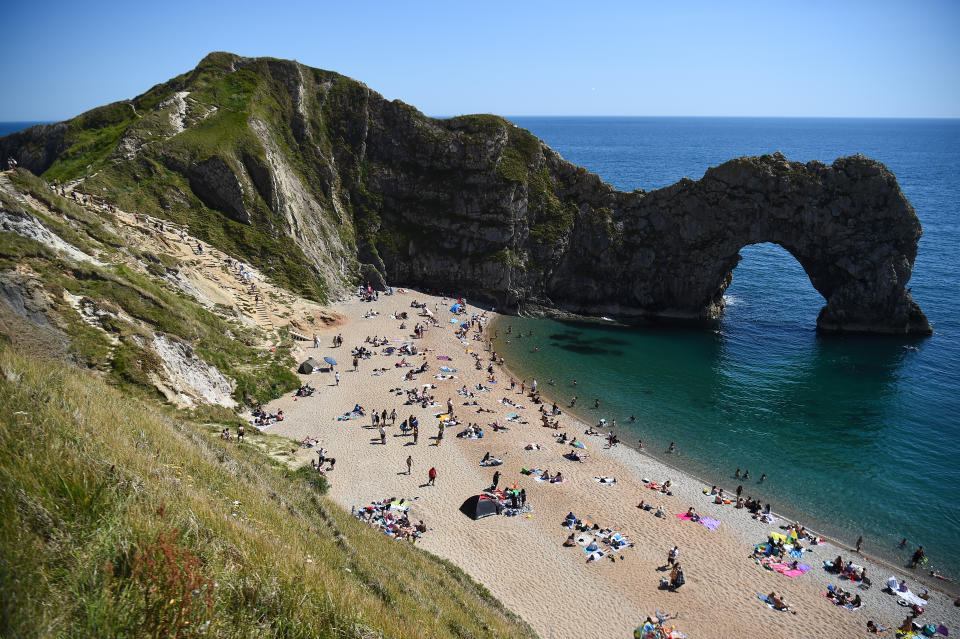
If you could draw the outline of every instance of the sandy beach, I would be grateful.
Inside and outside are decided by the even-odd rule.
[[[713,503],[700,481],[624,445],[606,449],[604,436],[584,436],[584,424],[565,413],[559,417],[560,431],[542,427],[538,407],[518,387],[511,392],[509,370],[495,366],[496,385],[488,383],[486,370],[476,370],[473,353],[480,354],[485,369],[491,355],[474,329],[458,340],[450,300],[409,290],[366,303],[355,297],[331,307],[345,319],[319,333],[319,349],[306,342],[297,356],[333,357],[338,361],[339,385],[330,372],[300,376],[318,390],[311,398],[284,397],[265,407],[271,414],[282,409],[286,418],[264,430],[299,441],[308,436],[322,439],[318,447],[298,449],[297,457],[307,464],[321,445],[338,461],[329,475],[332,499],[347,510],[392,496],[412,501],[411,520],[424,520],[429,529],[418,545],[457,564],[532,625],[542,637],[625,638],[655,610],[679,614],[672,624],[689,638],[852,637],[867,635],[866,620],[897,628],[908,614],[893,595],[882,591],[888,576],[906,577],[829,543],[809,547],[800,561],[813,568],[795,579],[764,568],[749,557],[755,545],[790,522],[760,523],[747,510]],[[500,485],[524,488],[533,511],[529,516],[494,516],[475,521],[458,512],[462,501],[489,486],[496,470],[501,473]],[[582,547],[562,547],[570,531],[561,525],[567,513],[627,536],[634,543],[615,559],[588,562]],[[430,369],[408,382],[402,378],[411,368],[395,368],[402,356],[382,354],[364,340],[373,336],[416,344],[421,352],[405,359],[416,367],[426,358]],[[932,592],[920,622],[960,629],[960,611],[944,593]],[[823,570],[823,563],[839,555],[866,566],[873,586],[864,590]],[[674,592],[658,588],[668,552],[677,545],[687,583]],[[856,611],[837,606],[824,596],[830,583],[860,595],[865,605]],[[572,448],[555,440],[559,431],[583,441],[588,458],[581,464],[563,457]],[[412,339],[413,325],[426,322],[411,305],[414,300],[428,304],[438,325],[427,324],[423,339]],[[434,406],[405,405],[407,390],[433,384]],[[369,415],[384,410],[397,410],[397,426],[387,422],[385,445]],[[449,398],[459,425],[446,427],[441,445],[436,445],[438,414],[445,413]],[[563,473],[564,483],[537,482],[520,469],[540,468]],[[674,516],[693,506],[700,515],[722,521],[716,530]],[[795,613],[771,610],[756,595],[775,591],[784,598]],[[420,422],[419,443],[400,433],[399,423],[411,414]],[[455,436],[471,422],[483,426],[483,439],[460,439]],[[376,353],[353,370],[351,350],[363,345]],[[671,496],[646,488],[643,479],[671,483]],[[337,421],[357,404],[367,409],[365,418]],[[665,510],[663,519],[636,507],[640,499]],[[486,452],[504,463],[494,469],[478,465]],[[460,322],[485,311],[468,304]],[[454,370],[451,379],[437,379],[441,365]],[[427,486],[427,470],[436,467],[436,486]],[[613,485],[598,484],[595,477],[614,477]],[[405,329],[391,314],[406,312]],[[510,430],[496,432],[487,425],[496,421]],[[908,578],[906,583],[916,593],[925,587]],[[549,387],[542,386],[546,407],[550,408]],[[342,347],[331,346],[336,334],[343,335]],[[465,385],[476,397],[456,394]],[[413,458],[412,473],[407,475],[406,456]],[[492,388],[489,392],[476,391],[477,383]],[[506,397],[522,409],[500,403]],[[521,416],[512,422],[505,421],[510,413]]]

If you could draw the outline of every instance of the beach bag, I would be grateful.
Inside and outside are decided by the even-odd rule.
[[[685,579],[684,575],[682,571],[679,571],[676,582],[677,587],[681,586],[685,584]]]
[[[937,632],[937,627],[930,624],[926,624],[922,630],[922,634],[928,637],[933,637]]]

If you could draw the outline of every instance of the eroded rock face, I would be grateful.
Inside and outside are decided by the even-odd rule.
[[[712,321],[723,315],[723,295],[744,246],[765,241],[781,245],[799,261],[826,302],[817,322],[820,330],[892,333],[929,333],[931,328],[907,289],[922,228],[889,169],[860,155],[830,164],[788,162],[781,154],[732,160],[711,169],[698,181],[685,179],[655,192],[619,192],[582,168],[570,164],[529,133],[494,115],[465,116],[446,120],[428,118],[410,106],[385,98],[349,78],[288,61],[215,53],[194,71],[147,92],[170,107],[185,94],[203,117],[196,121],[180,118],[171,138],[158,141],[145,126],[157,116],[143,113],[154,99],[112,104],[74,118],[71,128],[127,122],[133,103],[142,106],[128,132],[153,141],[134,152],[157,160],[140,167],[146,172],[158,162],[185,177],[198,200],[267,238],[281,238],[302,252],[306,277],[322,278],[333,292],[347,280],[383,288],[386,282],[445,290],[486,300],[507,311],[615,317],[622,320],[653,318]],[[60,124],[0,138],[0,150],[12,153],[33,171],[46,171],[68,147]],[[90,159],[92,188],[125,179],[129,150],[120,148],[110,156]],[[201,120],[236,129],[235,148],[222,144],[214,156],[187,134]],[[239,86],[256,86],[247,123],[227,118],[221,96],[240,101],[230,75],[243,72]],[[146,197],[161,193],[161,211],[183,199],[177,182],[155,172]],[[281,244],[268,257],[281,261],[288,252]],[[161,119],[168,128],[172,114],[164,111]],[[179,214],[189,220],[189,207]]]
[[[237,176],[224,160],[217,156],[213,156],[203,161],[191,164],[186,172],[190,182],[190,186],[193,191],[207,206],[220,210],[236,221],[244,223],[250,223],[250,213],[245,206],[243,188]]]

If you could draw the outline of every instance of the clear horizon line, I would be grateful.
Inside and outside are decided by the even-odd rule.
[[[503,114],[489,113],[491,115],[497,115],[504,118],[519,117],[561,118],[565,117],[602,118],[687,118],[694,119],[698,118],[731,119],[851,119],[894,120],[960,120],[960,115],[950,116],[889,116],[829,115],[671,115],[657,114],[651,115],[635,114]],[[455,115],[447,114],[439,115],[427,114],[429,118],[444,119],[473,115],[483,115],[488,113],[460,113]]]
[[[960,115],[950,116],[873,116],[851,115],[697,115],[685,114],[681,115],[651,114],[519,114],[505,114],[478,112],[455,114],[424,114],[429,117],[437,119],[446,119],[463,116],[487,114],[507,118],[663,118],[708,119],[787,119],[858,120],[960,120]],[[7,124],[53,124],[70,120],[83,114],[77,114],[66,118],[56,119],[0,119],[0,122]]]

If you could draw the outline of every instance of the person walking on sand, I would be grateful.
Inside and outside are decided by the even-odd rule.
[[[678,548],[676,545],[668,552],[667,563],[669,566],[673,566],[675,564],[678,557]]]
[[[419,431],[418,424],[414,423],[413,430],[413,445],[417,445],[418,441]]]
[[[354,356],[352,361],[354,372],[358,371],[358,367],[359,361],[358,357]]]
[[[391,425],[394,425],[396,421],[397,413],[395,408],[393,408],[390,413]]]
[[[410,475],[412,471],[412,462],[413,464],[412,456],[408,455],[407,460],[406,458],[407,471],[407,475]]]
[[[379,428],[379,432],[381,444],[384,445],[386,444],[386,433],[382,425],[380,425]]]
[[[435,467],[431,467],[428,472],[428,481],[427,485],[431,486],[435,486],[435,482],[437,475],[437,471]]]
[[[338,386],[339,386],[340,381],[340,377],[338,372],[335,372],[335,385]]]
[[[315,332],[313,335],[313,348],[315,349],[319,348],[319,340],[318,336]]]
[[[496,470],[493,476],[492,485],[492,489],[495,491],[497,488],[501,474],[499,470]]]

